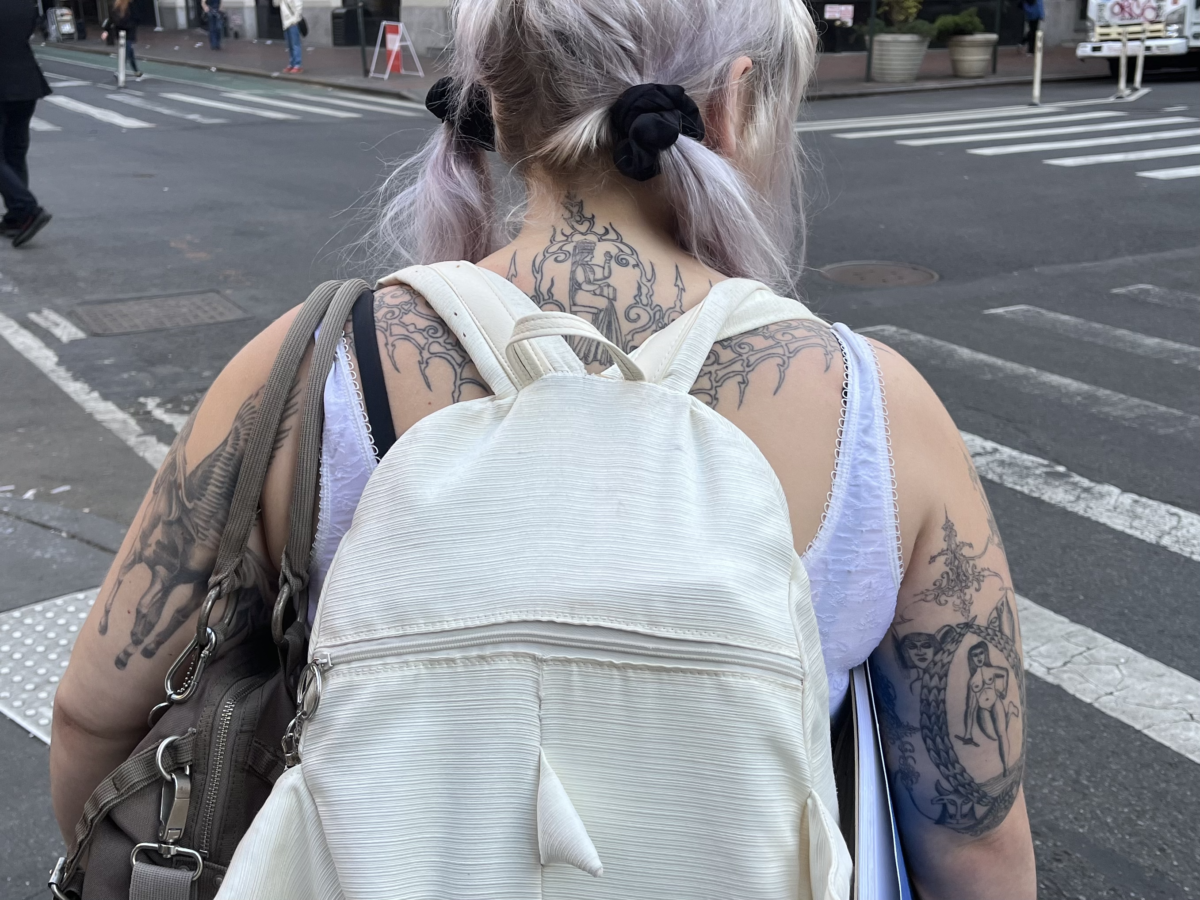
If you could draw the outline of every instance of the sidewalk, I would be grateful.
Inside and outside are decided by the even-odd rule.
[[[425,77],[392,74],[388,79],[363,77],[359,47],[304,47],[303,74],[294,76],[280,74],[287,60],[284,41],[226,40],[219,52],[208,48],[207,33],[200,30],[155,32],[144,28],[135,47],[139,60],[180,64],[234,73],[275,77],[304,83],[391,94],[419,101],[445,70],[437,58],[421,59]],[[947,49],[928,50],[917,81],[911,84],[879,84],[865,81],[866,53],[860,52],[821,55],[816,80],[808,99],[816,99],[1032,82],[1032,60],[1021,47],[1002,47],[999,52],[997,73],[978,80],[953,78]],[[1109,77],[1106,63],[1101,60],[1077,61],[1073,47],[1050,47],[1044,52],[1043,79],[1048,82]],[[58,49],[113,55],[114,51],[97,38],[79,42],[65,42],[48,45]],[[368,67],[375,48],[366,48]],[[378,68],[383,67],[382,53]]]

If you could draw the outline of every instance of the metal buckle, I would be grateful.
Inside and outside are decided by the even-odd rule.
[[[164,751],[179,737],[173,736],[165,739],[160,743],[156,752],[156,764],[164,780],[160,803],[160,818],[159,841],[164,845],[172,845],[181,838],[184,831],[190,806],[191,792],[190,765],[183,767],[182,771],[167,772],[163,760]]]
[[[63,892],[60,887],[64,879],[64,871],[66,864],[66,857],[60,857],[54,867],[48,878],[47,886],[54,896],[55,900],[71,900],[73,899]]]
[[[167,697],[167,702],[172,704],[187,701],[195,691],[209,659],[215,651],[220,639],[212,628],[206,628],[204,632],[204,643],[202,644],[198,633],[171,666],[164,680],[164,687]],[[186,684],[181,688],[176,688],[173,684],[174,679],[183,665],[193,654],[197,654]]]
[[[195,862],[196,867],[191,876],[191,881],[195,882],[200,878],[204,864],[201,854],[189,848],[179,847],[172,844],[146,843],[139,843],[133,847],[130,856],[131,865],[136,865],[138,852],[145,850],[158,852],[164,859],[172,860],[177,856],[186,856]]]
[[[300,763],[299,743],[304,723],[314,715],[320,703],[323,690],[322,663],[314,659],[304,667],[298,680],[296,695],[297,712],[295,717],[290,721],[281,740],[286,766],[290,768]]]

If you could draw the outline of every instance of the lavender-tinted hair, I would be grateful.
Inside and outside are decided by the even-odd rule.
[[[803,216],[800,193],[800,152],[791,127],[815,61],[815,28],[804,0],[458,0],[452,11],[453,49],[450,70],[460,85],[482,84],[491,96],[499,154],[520,176],[543,175],[565,188],[581,177],[618,176],[611,163],[612,143],[609,109],[621,93],[633,85],[650,82],[682,85],[703,111],[729,103],[730,66],[743,55],[754,64],[742,81],[745,122],[735,162],[715,152],[704,143],[683,137],[661,156],[661,188],[674,209],[676,237],[681,248],[726,275],[756,278],[781,289],[791,287],[793,249],[803,244]],[[418,154],[397,169],[386,181],[373,239],[388,253],[398,250],[412,262],[484,258],[502,244],[500,215],[484,152],[442,127]]]

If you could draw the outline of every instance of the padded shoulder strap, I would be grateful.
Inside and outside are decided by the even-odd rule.
[[[527,343],[532,352],[521,354],[521,362],[535,371],[518,373],[506,357],[505,350],[517,319],[541,311],[531,299],[504,278],[465,261],[437,263],[429,266],[412,266],[381,279],[377,286],[408,285],[421,293],[454,333],[496,395],[513,396],[519,387],[550,371],[580,374],[587,371],[562,337],[541,337]]]
[[[714,286],[704,300],[670,325],[647,340],[632,356],[645,373],[646,379],[686,393],[694,383],[714,343],[777,322],[805,319],[822,321],[797,300],[781,297],[759,282],[746,279],[730,279]]]

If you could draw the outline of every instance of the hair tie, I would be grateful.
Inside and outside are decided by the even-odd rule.
[[[645,181],[659,174],[659,154],[674,145],[681,134],[696,141],[704,139],[705,131],[698,107],[680,85],[642,84],[631,87],[622,93],[611,109],[610,115],[615,137],[613,160],[619,172],[636,181]]]
[[[456,81],[449,75],[438,80],[428,91],[425,101],[426,108],[440,120],[454,127],[458,135],[468,143],[488,151],[495,150],[495,126],[491,116],[488,94],[481,84],[471,84],[464,102],[460,106],[461,90]]]

